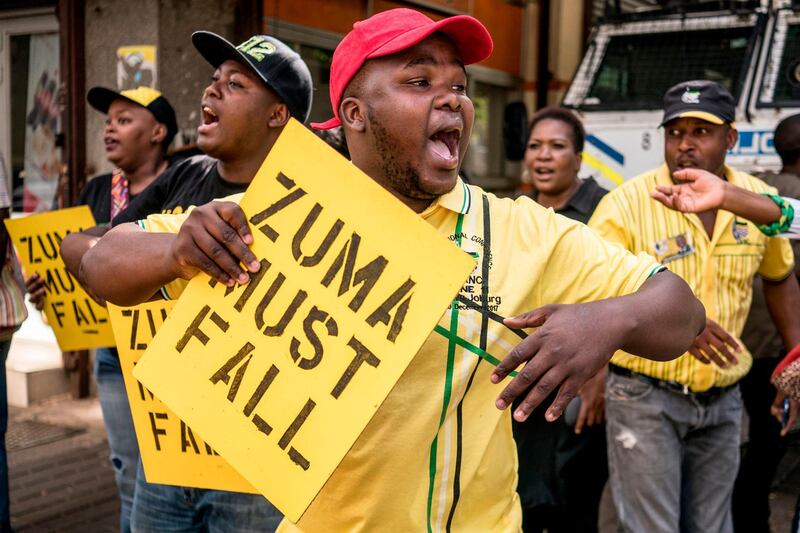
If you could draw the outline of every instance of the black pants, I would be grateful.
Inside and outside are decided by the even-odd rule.
[[[769,413],[776,394],[776,389],[770,384],[770,375],[780,360],[776,358],[754,359],[752,369],[740,383],[743,401],[750,421],[749,430],[749,441],[743,454],[733,493],[733,513],[734,529],[736,533],[770,533],[769,518],[770,514],[769,495],[773,479],[778,466],[787,449],[786,440],[780,436],[781,424]]]
[[[565,423],[563,417],[552,423],[545,420],[544,413],[555,397],[554,393],[538,407],[524,423],[513,422],[514,435],[517,443],[519,459],[519,492],[523,513],[522,528],[525,533],[539,533],[546,529],[550,533],[596,533],[600,500],[608,475],[605,430],[605,425],[584,428],[580,435],[575,434],[573,428]]]

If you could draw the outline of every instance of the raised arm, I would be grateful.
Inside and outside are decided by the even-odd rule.
[[[559,395],[546,412],[547,420],[555,420],[584,384],[607,364],[616,351],[621,350],[653,360],[664,361],[676,358],[688,350],[696,337],[705,327],[705,311],[686,283],[675,274],[666,271],[653,275],[633,294],[583,304],[549,305],[507,320],[506,325],[517,328],[539,327],[537,331],[519,344],[496,368],[491,381],[498,383],[523,363],[527,363],[497,398],[497,407],[504,410],[519,396],[528,393],[512,415],[517,421],[524,421],[536,406],[560,385]]]
[[[189,279],[202,270],[226,285],[249,282],[248,270],[254,273],[261,266],[247,246],[253,242],[245,216],[237,204],[229,202],[213,202],[193,210],[183,221],[177,234],[144,232],[136,223],[121,224],[110,231],[85,253],[81,261],[78,275],[96,295],[117,305],[133,305],[146,301],[162,287],[175,279]],[[247,269],[242,268],[241,263],[247,265]]]
[[[696,169],[685,169],[674,173],[674,177],[682,183],[670,186],[658,186],[651,193],[652,197],[669,208],[684,212],[701,212],[714,209],[723,209],[761,225],[769,224],[781,218],[781,210],[775,202],[763,195],[751,192],[730,183],[707,171]]]

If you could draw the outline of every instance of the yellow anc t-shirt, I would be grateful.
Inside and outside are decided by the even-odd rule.
[[[513,316],[550,303],[573,303],[590,301],[632,293],[661,266],[646,254],[635,256],[603,240],[585,226],[553,213],[527,198],[503,200],[460,182],[420,215],[439,232],[477,260],[477,266],[462,289],[457,304],[445,310],[439,323],[382,405],[296,526],[284,519],[279,531],[332,532],[373,531],[434,531],[519,532],[521,525],[521,511],[516,490],[517,464],[509,411],[500,411],[493,405],[503,386],[490,383],[493,364],[475,354],[475,346],[500,360],[521,340],[502,324],[502,317]],[[183,217],[155,214],[141,224],[149,231],[176,231]]]
[[[756,273],[769,280],[782,280],[792,272],[794,262],[791,247],[786,239],[765,237],[753,223],[722,210],[717,213],[713,236],[709,238],[698,216],[671,210],[651,198],[649,194],[657,185],[673,185],[668,168],[664,165],[625,183],[605,196],[598,205],[588,224],[608,240],[618,243],[634,253],[647,252],[686,281],[705,307],[707,316],[719,324],[738,340],[750,308],[753,278]],[[752,358],[742,343],[744,351],[737,354],[738,364],[725,369],[702,363],[688,353],[670,362],[654,362],[619,351],[612,360],[613,364],[659,379],[678,382],[697,392],[734,384],[748,372],[752,364]],[[725,176],[730,183],[756,193],[778,193],[756,177],[725,167]]]

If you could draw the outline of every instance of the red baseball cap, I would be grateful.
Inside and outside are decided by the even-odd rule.
[[[326,122],[310,124],[316,129],[328,129],[341,126],[338,109],[344,89],[350,81],[360,69],[366,60],[386,56],[405,50],[419,43],[436,32],[441,32],[453,40],[465,65],[478,62],[488,57],[494,48],[490,34],[480,21],[470,16],[461,15],[434,21],[422,13],[407,8],[398,8],[379,13],[369,18],[355,23],[352,29],[338,45],[333,55],[330,76],[330,96],[334,117]]]

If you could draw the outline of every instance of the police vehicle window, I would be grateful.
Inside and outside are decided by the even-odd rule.
[[[782,50],[780,57],[770,58],[770,65],[779,64],[778,68],[774,72],[768,72],[764,81],[765,86],[760,98],[761,102],[777,105],[788,104],[795,106],[800,98],[800,25],[788,25],[785,30],[785,35],[776,35],[776,41],[771,50],[777,52]]]
[[[748,43],[754,31],[754,27],[735,27],[697,31],[673,32],[612,36],[609,41],[600,67],[597,71],[588,94],[580,107],[589,110],[605,110],[661,109],[663,93],[673,85],[682,81],[694,79],[708,79],[716,81],[728,88],[737,100],[741,91],[740,76],[747,63]]]

